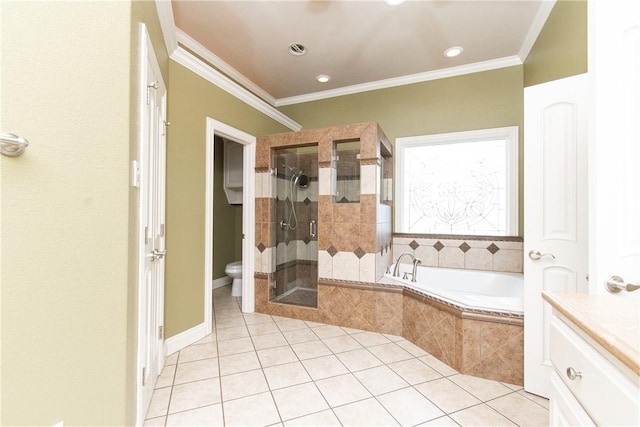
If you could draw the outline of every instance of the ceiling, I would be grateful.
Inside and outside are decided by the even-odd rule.
[[[320,92],[334,92],[356,87],[376,88],[429,79],[445,70],[479,70],[523,63],[554,2],[521,0],[486,1],[480,0],[406,1],[394,7],[382,0],[358,1],[206,1],[172,0],[172,6],[179,42],[187,48],[198,53],[226,74],[254,92],[262,92],[263,97],[281,100],[312,96]],[[289,53],[291,43],[301,43],[307,48],[304,56],[294,56]],[[465,50],[457,58],[444,57],[444,51],[451,46],[461,46]],[[319,83],[315,77],[325,73],[332,78],[326,83]]]

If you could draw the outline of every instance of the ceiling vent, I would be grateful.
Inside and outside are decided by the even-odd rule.
[[[288,49],[290,54],[296,56],[301,56],[306,54],[307,50],[305,46],[303,44],[299,43],[294,43],[290,45]]]

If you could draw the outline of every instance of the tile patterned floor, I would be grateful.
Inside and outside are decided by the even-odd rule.
[[[401,337],[261,314],[241,314],[239,299],[230,296],[230,286],[214,290],[215,333],[169,357],[157,382],[145,426],[338,426],[539,426],[548,425],[548,401],[526,392],[519,386],[462,375]]]

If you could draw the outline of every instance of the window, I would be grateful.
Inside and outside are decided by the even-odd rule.
[[[403,138],[396,139],[396,154],[398,175],[396,181],[396,232],[408,233],[482,235],[497,236],[518,234],[518,126],[493,129]]]

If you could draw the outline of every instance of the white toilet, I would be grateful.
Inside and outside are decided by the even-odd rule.
[[[226,265],[225,272],[227,275],[233,279],[231,295],[235,297],[240,297],[242,294],[242,261],[236,261]]]

